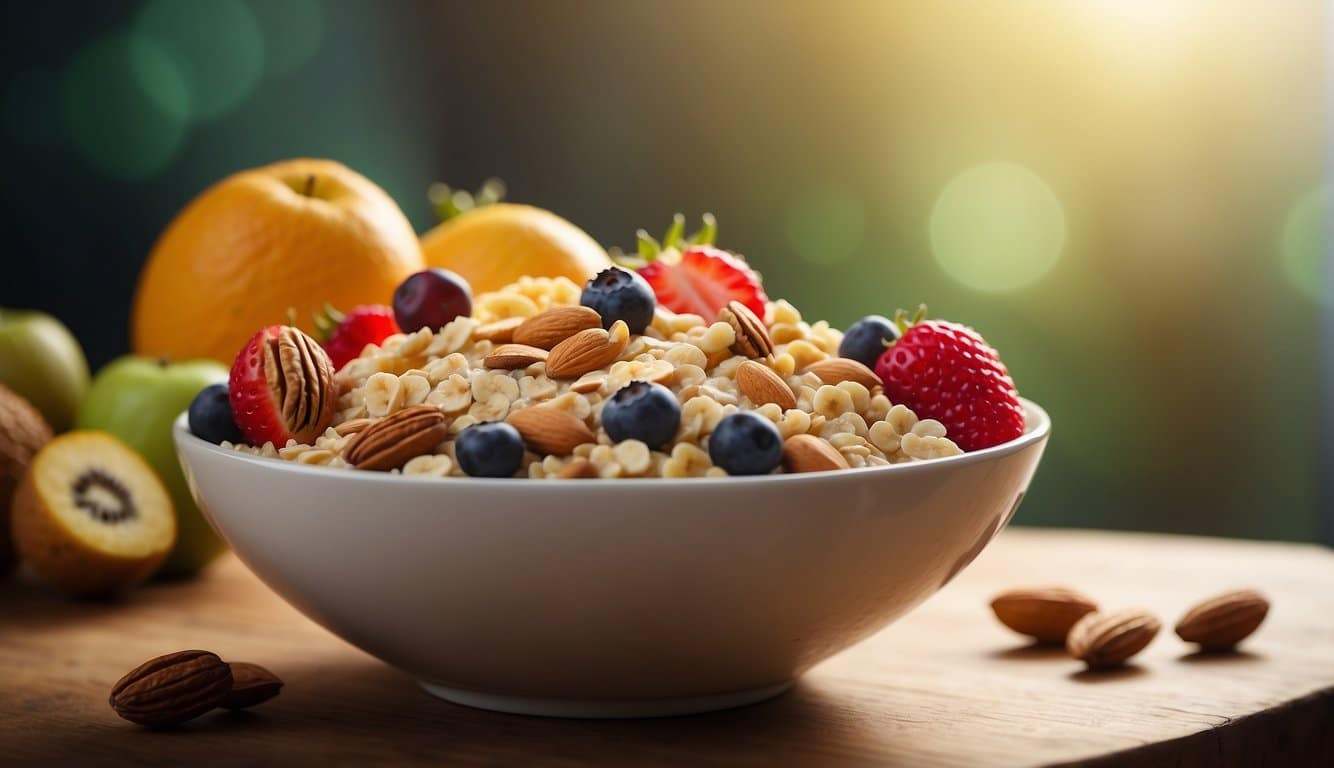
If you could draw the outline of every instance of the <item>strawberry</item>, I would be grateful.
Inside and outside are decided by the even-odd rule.
[[[315,321],[317,332],[316,336],[330,357],[335,370],[341,369],[347,362],[358,357],[367,344],[380,344],[386,338],[400,331],[392,308],[384,305],[361,305],[344,314],[326,305],[323,314],[316,316]]]
[[[666,250],[654,260],[639,268],[639,273],[653,288],[658,304],[677,313],[692,313],[711,320],[731,300],[739,301],[760,317],[764,316],[767,299],[760,276],[739,257],[709,245],[693,245],[680,252]]]
[[[309,443],[321,433],[333,417],[334,403],[332,398],[320,398],[318,410],[298,411],[299,423],[291,423],[283,416],[284,398],[289,396],[279,360],[281,344],[290,345],[297,336],[305,339],[300,345],[317,357],[309,360],[327,381],[332,379],[333,371],[331,363],[317,343],[298,329],[281,325],[271,325],[256,333],[239,352],[230,371],[228,395],[234,421],[248,442],[256,447],[270,441],[277,447],[284,447],[290,438]]]
[[[902,336],[884,351],[876,363],[875,372],[883,381],[886,396],[893,402],[905,405],[922,418],[933,418],[944,424],[950,438],[965,451],[973,451],[997,445],[1023,435],[1024,415],[1014,383],[996,351],[973,329],[952,322],[932,320],[906,326]]]

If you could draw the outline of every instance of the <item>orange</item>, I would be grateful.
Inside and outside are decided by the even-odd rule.
[[[212,358],[230,364],[239,350],[256,331],[269,324],[286,322],[291,308],[302,321],[327,304],[346,309],[365,303],[388,304],[398,283],[424,266],[416,234],[399,207],[379,186],[344,166],[329,160],[296,159],[238,173],[221,181],[195,198],[169,225],[158,240],[141,275],[134,301],[132,323],[133,348],[136,354],[177,359]]]
[[[495,203],[470,210],[436,227],[421,237],[422,254],[428,266],[449,269],[467,279],[475,294],[496,290],[525,275],[553,277],[564,276],[580,284],[611,264],[604,249],[583,230],[552,212],[532,206],[508,203]]]

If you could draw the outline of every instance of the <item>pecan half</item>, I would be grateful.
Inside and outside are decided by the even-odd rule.
[[[439,409],[430,405],[420,405],[403,409],[390,415],[355,434],[344,447],[344,459],[358,469],[384,471],[399,468],[409,460],[429,451],[448,436],[448,421]]]
[[[215,654],[200,650],[186,650],[158,657],[146,662],[130,672],[114,685],[109,698],[110,705],[122,718],[138,724],[153,727],[175,725],[195,718],[219,706],[227,697],[233,682],[231,668]]]
[[[284,325],[276,338],[270,341],[264,363],[266,381],[289,434],[300,443],[312,443],[330,424],[334,416],[337,398],[332,362],[321,346],[313,339],[298,329]]]
[[[718,319],[731,325],[737,338],[731,349],[738,354],[751,358],[761,358],[772,357],[774,353],[774,345],[764,324],[750,309],[740,302],[734,300],[718,311]]]

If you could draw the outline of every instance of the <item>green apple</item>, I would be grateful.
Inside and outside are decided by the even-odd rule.
[[[83,350],[69,330],[59,321],[47,314],[29,310],[0,309],[0,381],[34,405],[57,434],[69,428],[89,384],[89,369]]]
[[[191,496],[177,457],[172,436],[172,424],[188,408],[195,395],[206,386],[228,380],[228,369],[215,361],[201,360],[173,363],[150,358],[127,356],[111,362],[98,373],[78,413],[77,426],[82,429],[99,429],[111,432],[132,446],[150,463],[170,493],[178,517],[178,537],[175,547],[158,574],[171,577],[183,577],[195,574],[222,552],[225,546],[205,520]]]

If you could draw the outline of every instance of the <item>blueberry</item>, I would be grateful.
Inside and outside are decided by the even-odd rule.
[[[631,334],[642,334],[653,318],[656,301],[654,291],[645,280],[636,272],[617,267],[611,267],[602,271],[586,283],[581,296],[581,304],[598,312],[601,317],[604,329],[609,329],[616,320],[625,320]]]
[[[879,315],[870,315],[858,321],[848,328],[838,349],[838,356],[860,362],[872,369],[886,348],[885,344],[894,342],[900,337],[901,331],[891,320]]]
[[[188,424],[193,435],[217,445],[225,440],[234,443],[244,443],[244,438],[234,420],[229,398],[227,385],[219,383],[204,388],[193,399],[188,410]]]
[[[518,470],[524,458],[524,444],[519,432],[512,426],[504,422],[483,422],[464,429],[455,441],[455,454],[461,468],[467,475],[477,477],[512,477]]]
[[[783,445],[782,437],[776,426],[766,418],[750,411],[738,411],[723,418],[716,426],[708,441],[709,453],[714,464],[722,468],[732,475],[750,475],[765,474],[773,470],[781,461]]]
[[[634,381],[618,390],[603,407],[602,416],[603,427],[611,438],[618,442],[631,439],[640,440],[652,448],[659,448],[674,438],[680,423],[681,410],[676,396],[667,388],[659,384],[640,381]]]

